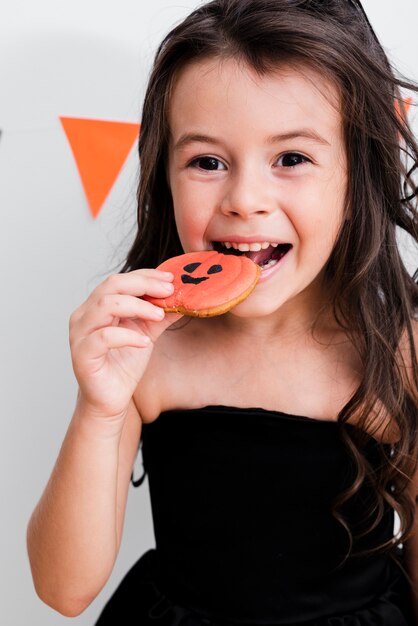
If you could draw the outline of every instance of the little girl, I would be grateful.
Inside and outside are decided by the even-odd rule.
[[[80,614],[98,594],[109,577],[119,549],[133,464],[140,445],[150,489],[156,544],[137,561],[104,608],[96,625],[187,626],[242,624],[342,626],[412,626],[418,622],[417,409],[417,284],[405,267],[396,244],[398,227],[418,241],[417,190],[411,176],[418,163],[418,148],[407,122],[400,89],[418,91],[414,84],[396,77],[357,0],[214,0],[197,9],[165,38],[157,54],[145,99],[139,145],[141,176],[138,194],[138,233],[122,271],[101,283],[71,317],[70,338],[74,370],[80,384],[77,405],[51,478],[28,524],[28,550],[36,589],[41,599],[68,617]],[[155,269],[164,259],[186,252],[211,249],[248,256],[261,266],[261,279],[251,295],[227,314],[201,320],[163,311],[142,296],[163,297],[173,292],[173,275]],[[399,532],[394,531],[394,511],[399,516]]]

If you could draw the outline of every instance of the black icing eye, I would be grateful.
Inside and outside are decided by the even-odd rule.
[[[189,273],[193,273],[201,264],[202,263],[199,262],[195,263],[189,264],[183,267],[183,270]]]
[[[209,274],[213,274],[221,272],[223,269],[221,265],[213,265],[209,268],[208,273]]]

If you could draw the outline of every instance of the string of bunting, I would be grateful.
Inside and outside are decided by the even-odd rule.
[[[97,217],[119,174],[140,132],[140,124],[136,123],[60,116],[59,119],[70,146],[86,197],[90,212],[93,218]],[[403,102],[404,113],[406,117],[412,104],[412,98],[408,97]],[[405,119],[397,100],[395,106],[396,111],[400,118]],[[33,132],[44,129],[17,129],[10,132]],[[0,142],[4,130],[0,128]]]
[[[59,122],[68,142],[85,194],[89,210],[93,218],[97,217],[119,174],[140,132],[140,124],[136,123],[60,116]],[[20,128],[0,128],[0,141],[3,135],[13,135],[56,132],[58,126],[52,124],[35,127]]]

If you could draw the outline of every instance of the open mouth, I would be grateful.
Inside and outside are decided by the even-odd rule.
[[[235,248],[230,244],[227,245],[223,242],[216,242],[212,242],[213,249],[224,254],[232,254],[240,256],[244,255],[260,266],[262,270],[272,267],[278,263],[292,247],[292,244],[287,243],[273,244],[269,243],[268,247],[261,248],[260,250],[242,250]]]

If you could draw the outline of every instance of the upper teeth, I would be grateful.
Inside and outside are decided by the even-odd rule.
[[[266,249],[270,246],[277,247],[279,243],[269,242],[243,243],[228,242],[219,242],[228,249],[231,247],[240,251],[246,252],[247,251],[259,251],[262,249]]]

